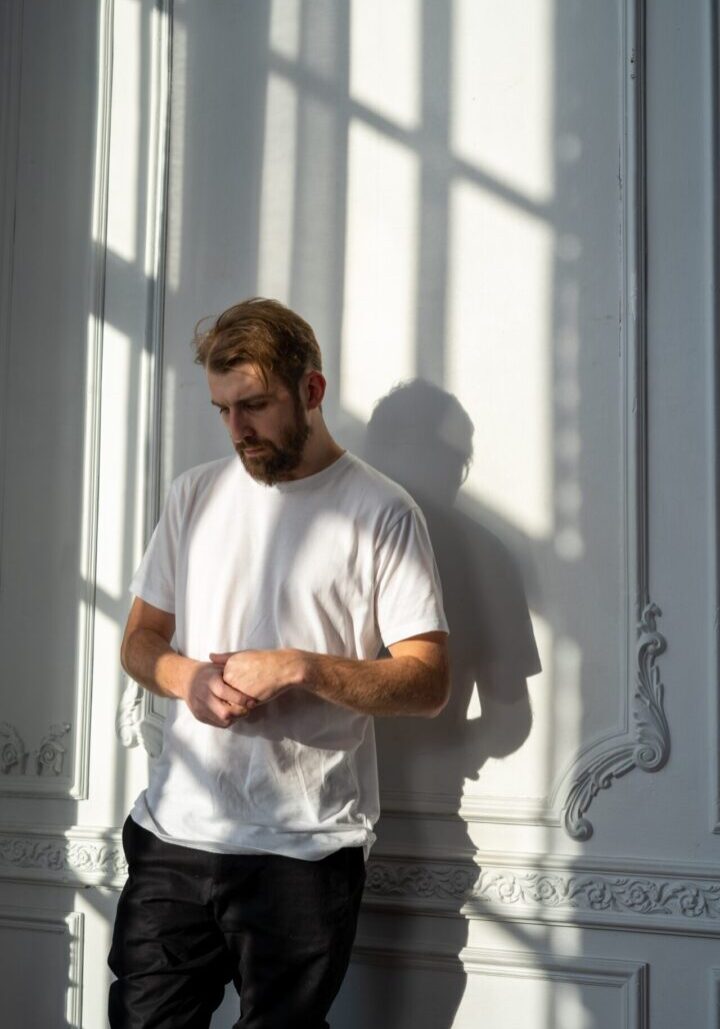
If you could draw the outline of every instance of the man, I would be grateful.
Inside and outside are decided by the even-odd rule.
[[[109,992],[112,1029],[205,1027],[232,979],[241,997],[241,1015],[235,1029],[326,1028],[326,1016],[347,968],[378,807],[373,715],[437,715],[448,696],[447,628],[436,569],[422,513],[407,492],[334,442],[320,408],[326,388],[316,336],[305,320],[275,301],[253,298],[224,311],[207,332],[195,332],[196,359],[206,370],[211,396],[237,454],[193,468],[174,480],[159,522],[129,589],[134,595],[120,656],[126,672],[154,693],[170,698],[162,752],[122,831],[130,876],[120,898],[109,964],[117,977]]]

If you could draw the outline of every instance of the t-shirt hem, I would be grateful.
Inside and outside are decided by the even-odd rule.
[[[345,847],[362,847],[366,861],[371,848],[377,837],[369,827],[361,825],[334,828],[329,830],[288,830],[269,828],[264,832],[253,826],[253,842],[237,840],[222,841],[174,836],[162,831],[147,807],[143,792],[129,814],[133,821],[165,843],[207,853],[227,855],[278,855],[313,861],[320,860]]]

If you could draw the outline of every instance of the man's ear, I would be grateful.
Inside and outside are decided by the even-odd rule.
[[[312,368],[307,374],[307,378],[304,386],[306,406],[310,411],[320,407],[325,394],[327,383],[322,373]]]

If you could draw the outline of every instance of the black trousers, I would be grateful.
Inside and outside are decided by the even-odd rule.
[[[326,1015],[347,971],[365,876],[362,848],[344,848],[317,862],[274,855],[221,855],[168,844],[127,818],[123,830],[123,844],[130,873],[119,902],[108,964],[117,978],[110,987],[109,1018],[111,1029],[205,1029],[223,997],[225,984],[232,980],[240,996],[241,1014],[233,1029],[327,1029]]]

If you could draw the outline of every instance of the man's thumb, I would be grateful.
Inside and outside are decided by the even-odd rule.
[[[232,655],[232,652],[222,653],[217,653],[211,652],[209,655],[211,661],[216,664],[224,665],[227,661]]]

